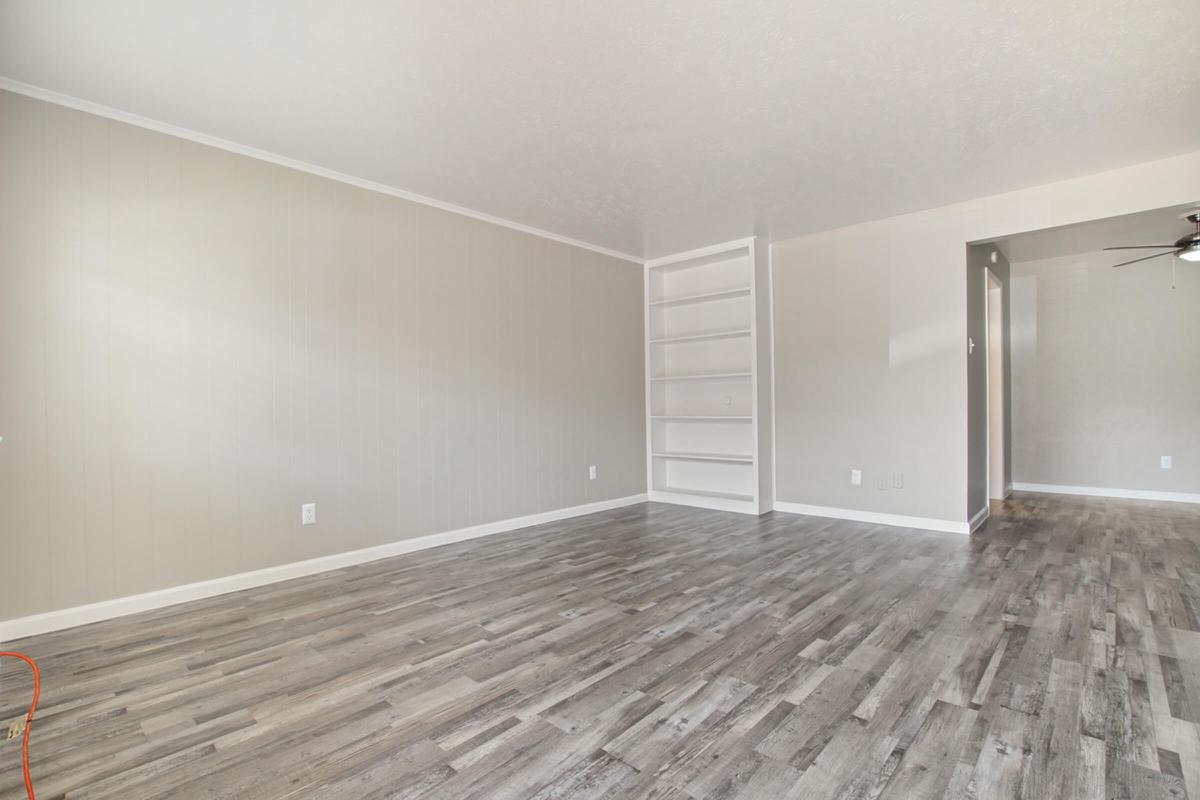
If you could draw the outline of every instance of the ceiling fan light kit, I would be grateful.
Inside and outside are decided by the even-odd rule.
[[[1180,238],[1172,244],[1128,246],[1103,248],[1107,250],[1155,249],[1163,249],[1163,252],[1116,264],[1114,268],[1128,265],[1168,255],[1173,255],[1180,259],[1191,262],[1200,262],[1200,207],[1183,213],[1180,217],[1197,226],[1195,231]]]

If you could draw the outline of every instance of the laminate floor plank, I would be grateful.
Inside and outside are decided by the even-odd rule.
[[[1023,493],[993,506],[991,519],[971,537],[775,513],[755,517],[649,503],[415,553],[7,644],[36,658],[44,671],[42,703],[32,739],[33,775],[43,798],[255,798],[684,800],[849,798],[1186,798],[1200,799],[1200,506]],[[20,717],[30,683],[20,664],[0,662],[0,722]],[[0,742],[0,800],[22,798],[17,742]]]

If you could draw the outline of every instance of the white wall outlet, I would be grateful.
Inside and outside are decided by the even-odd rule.
[[[597,468],[594,464],[589,467],[589,480],[596,480],[597,476]]]
[[[316,503],[307,503],[302,505],[301,514],[301,525],[311,525],[316,523]]]
[[[877,481],[877,485],[879,490],[887,490],[888,486],[887,475],[880,475]]]
[[[892,480],[893,488],[898,489],[902,489],[904,485],[904,478],[903,473],[893,473]]]
[[[1168,455],[1163,455],[1165,456],[1161,456],[1161,469],[1167,470],[1172,469],[1172,456]]]
[[[862,484],[862,471],[858,469],[852,469],[850,472],[850,483],[857,486]]]

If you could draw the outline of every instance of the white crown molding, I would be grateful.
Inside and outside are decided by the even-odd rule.
[[[959,534],[969,534],[971,530],[969,523],[949,520],[837,508],[788,502],[776,501],[773,509],[781,512],[838,519],[907,528]]]
[[[644,264],[643,258],[453,204],[251,147],[82,99],[0,76],[0,89],[123,123],[169,135],[234,153],[435,208],[637,264]]]
[[[638,494],[423,536],[369,548],[346,552],[185,585],[0,622],[0,642],[6,642],[178,604],[207,598],[431,548],[646,502],[646,494]]]
[[[1020,491],[1104,497],[1122,499],[1135,499],[1187,503],[1200,503],[1200,493],[1168,492],[1163,491],[1123,489],[1096,487],[1014,482],[1012,486],[1013,490]]]

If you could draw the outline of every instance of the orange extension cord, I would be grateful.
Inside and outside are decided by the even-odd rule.
[[[33,720],[40,694],[40,672],[35,662],[30,658],[20,653],[12,652],[0,652],[0,658],[7,657],[15,658],[25,662],[32,670],[34,682],[34,690],[32,702],[26,716],[22,747],[22,763],[25,786],[29,800],[35,800],[35,797],[29,770],[29,756],[28,751],[30,734]]]

